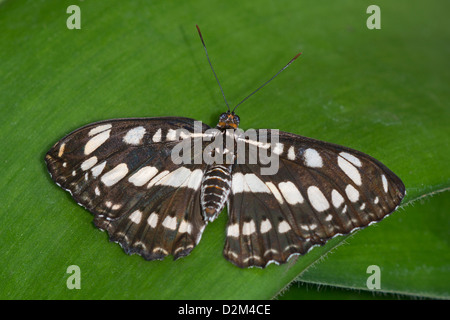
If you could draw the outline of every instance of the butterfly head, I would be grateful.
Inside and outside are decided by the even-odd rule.
[[[222,113],[219,118],[219,122],[217,126],[218,128],[223,129],[235,129],[239,126],[240,120],[239,116],[237,115],[233,112],[227,111],[229,112]]]

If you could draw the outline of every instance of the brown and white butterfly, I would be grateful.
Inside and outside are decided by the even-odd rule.
[[[238,126],[240,118],[228,106],[228,111],[221,115],[214,135],[209,134],[210,127],[203,123],[199,133],[195,129],[195,120],[177,117],[154,118],[116,119],[89,124],[71,133],[56,143],[48,152],[45,158],[52,179],[71,194],[78,203],[94,214],[94,222],[97,227],[108,232],[111,240],[119,243],[128,254],[136,253],[148,260],[162,259],[170,254],[176,259],[188,255],[198,243],[206,225],[215,219],[226,205],[228,213],[227,237],[223,253],[226,259],[240,267],[264,267],[271,263],[285,263],[291,256],[306,253],[314,246],[323,244],[334,236],[347,234],[381,220],[397,208],[405,195],[405,188],[401,180],[379,161],[361,152],[345,147],[284,132],[276,132],[276,143],[261,143],[262,134],[267,139],[266,131],[258,130],[255,138],[242,139]],[[248,148],[241,155],[238,148],[216,148],[211,151],[230,156],[231,162],[209,163],[196,161],[215,140],[225,141],[227,137],[235,141],[243,141]],[[248,155],[250,146],[279,156],[278,173],[271,175],[261,175],[261,168],[268,164],[250,160]],[[183,140],[191,140],[190,162],[173,162],[172,150]],[[256,92],[293,62],[298,55],[273,77],[250,95]],[[200,143],[201,149],[194,147],[196,141]],[[204,41],[198,28],[205,49]]]

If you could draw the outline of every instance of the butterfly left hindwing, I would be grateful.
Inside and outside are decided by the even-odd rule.
[[[170,254],[176,258],[187,255],[197,245],[206,224],[201,215],[200,198],[200,186],[205,168],[205,164],[176,164],[172,161],[171,151],[178,142],[177,129],[183,129],[192,134],[194,128],[194,120],[185,118],[143,118],[141,119],[118,119],[99,122],[88,125],[75,131],[56,143],[46,155],[47,166],[53,180],[64,189],[69,191],[76,201],[95,215],[94,222],[97,227],[108,232],[112,241],[119,242],[127,253],[138,253],[148,260],[161,259]],[[202,133],[210,127],[202,125]]]

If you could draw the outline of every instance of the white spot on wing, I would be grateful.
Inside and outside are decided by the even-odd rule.
[[[145,128],[141,126],[139,126],[128,131],[122,140],[126,143],[133,145],[137,145],[141,143],[143,137],[146,132]]]
[[[113,210],[117,210],[121,208],[123,206],[119,204],[115,204],[110,208]]]
[[[252,173],[248,173],[244,175],[245,181],[245,182],[250,190],[254,193],[270,193],[270,191],[261,179],[254,174]]]
[[[260,228],[260,232],[263,233],[265,233],[271,230],[272,228],[272,226],[269,220],[268,219],[264,219],[266,220],[262,221]]]
[[[157,248],[153,249],[153,252],[157,252],[161,253],[165,255],[168,255],[168,251],[160,247],[155,247]]]
[[[126,164],[125,163],[121,163],[108,172],[104,174],[101,178],[101,181],[107,186],[111,186],[115,184],[125,177],[126,176],[128,172],[128,168]]]
[[[303,203],[304,199],[297,187],[291,182],[289,181],[287,182],[282,182],[278,184],[279,190],[280,188],[281,193],[287,202],[292,205]]]
[[[147,187],[148,188],[150,188],[158,182],[168,174],[171,173],[167,170],[161,172],[150,181]]]
[[[245,187],[244,175],[243,174],[238,172],[239,173],[235,173],[232,178],[232,190],[233,194],[240,193],[244,191]]]
[[[358,190],[356,190],[353,186],[349,184],[346,188],[345,191],[347,196],[351,202],[355,202],[359,200],[359,194]]]
[[[145,184],[158,173],[158,171],[155,167],[149,166],[147,166],[142,168],[132,175],[128,180],[128,181],[132,183],[136,186],[142,186]]]
[[[109,129],[113,126],[110,124],[106,124],[104,125],[100,125],[90,130],[88,134],[90,136],[92,136],[99,133]]]
[[[227,229],[227,235],[228,237],[232,237],[237,238],[239,235],[239,226],[236,222],[236,224],[229,225]]]
[[[315,209],[320,212],[327,210],[330,206],[328,201],[323,194],[319,188],[315,186],[310,186],[307,191],[310,202],[314,209]]]
[[[254,255],[252,255],[243,260],[244,264],[245,263],[253,259],[254,260],[262,260],[261,257]]]
[[[166,138],[169,141],[175,141],[176,139],[176,132],[177,134],[176,130],[170,129],[169,128]]]
[[[141,222],[142,216],[142,212],[139,210],[137,210],[133,212],[129,217],[129,218],[133,223],[138,224]]]
[[[162,224],[165,227],[171,230],[175,230],[177,226],[177,221],[176,217],[167,216],[164,220]]]
[[[291,228],[289,224],[285,221],[281,221],[278,226],[278,232],[281,233],[285,233],[292,229]]]
[[[238,172],[233,175],[232,180],[232,190],[233,194],[245,192],[264,193],[270,193],[270,191],[261,179],[254,174],[250,173],[244,175]]]
[[[102,172],[106,164],[106,161],[103,161],[102,163],[96,166],[91,169],[93,177],[95,177],[99,176]]]
[[[245,235],[250,235],[256,232],[256,228],[255,224],[253,220],[252,220],[248,222],[244,222],[242,229],[242,234]]]
[[[386,178],[384,174],[381,176],[382,180],[383,188],[386,194],[388,191],[388,183]]]
[[[273,148],[272,152],[278,155],[282,154],[284,147],[285,146],[281,143],[276,143],[274,148]]]
[[[161,129],[162,128],[158,129],[154,135],[153,134],[152,141],[156,143],[161,141]]]
[[[305,164],[306,166],[315,168],[319,168],[323,166],[323,162],[321,157],[317,151],[315,149],[309,148],[310,149],[306,149],[303,155]]]
[[[273,254],[278,254],[279,252],[278,250],[274,249],[269,249],[264,252],[264,256],[265,256],[272,253]]]
[[[192,227],[191,223],[187,222],[188,221],[183,220],[180,224],[178,231],[178,232],[182,233],[186,233],[191,234]]]
[[[62,143],[60,146],[58,154],[58,157],[61,157],[63,155],[65,148],[65,143]]]
[[[184,167],[181,167],[170,173],[164,177],[159,181],[155,184],[158,185],[170,186],[176,188],[177,188],[183,185],[188,179],[191,173],[192,172],[188,169]]]
[[[343,199],[342,195],[336,190],[334,188],[331,194],[333,206],[336,208],[340,207],[344,201],[344,197]]]
[[[94,166],[97,162],[98,160],[96,156],[94,156],[84,161],[81,165],[81,169],[84,171],[88,170]]]
[[[270,182],[266,182],[267,187],[269,188],[271,192],[279,203],[282,204],[284,203],[283,197],[282,196],[275,185],[274,184]]]
[[[291,160],[295,160],[295,153],[294,148],[295,147],[291,146],[288,151],[288,159]]]
[[[196,190],[198,190],[201,184],[203,176],[203,171],[200,169],[195,169],[191,174],[187,182],[187,187]]]
[[[155,228],[157,224],[158,220],[158,214],[155,212],[154,212],[148,217],[147,222],[150,227]]]
[[[357,168],[351,164],[348,160],[346,160],[343,158],[338,156],[338,164],[339,166],[342,170],[355,184],[360,186],[362,184],[361,180],[361,176]]]
[[[110,136],[110,134],[111,130],[106,130],[92,137],[86,144],[84,148],[84,152],[87,156],[88,155],[94,151],[104,143]]]
[[[362,164],[360,160],[358,158],[351,154],[345,152],[341,152],[339,155],[344,158],[350,162],[354,165],[360,167],[362,166]]]

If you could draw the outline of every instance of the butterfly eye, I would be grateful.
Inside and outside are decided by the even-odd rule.
[[[223,122],[223,121],[227,120],[228,116],[228,113],[222,113],[219,118],[219,121]]]

